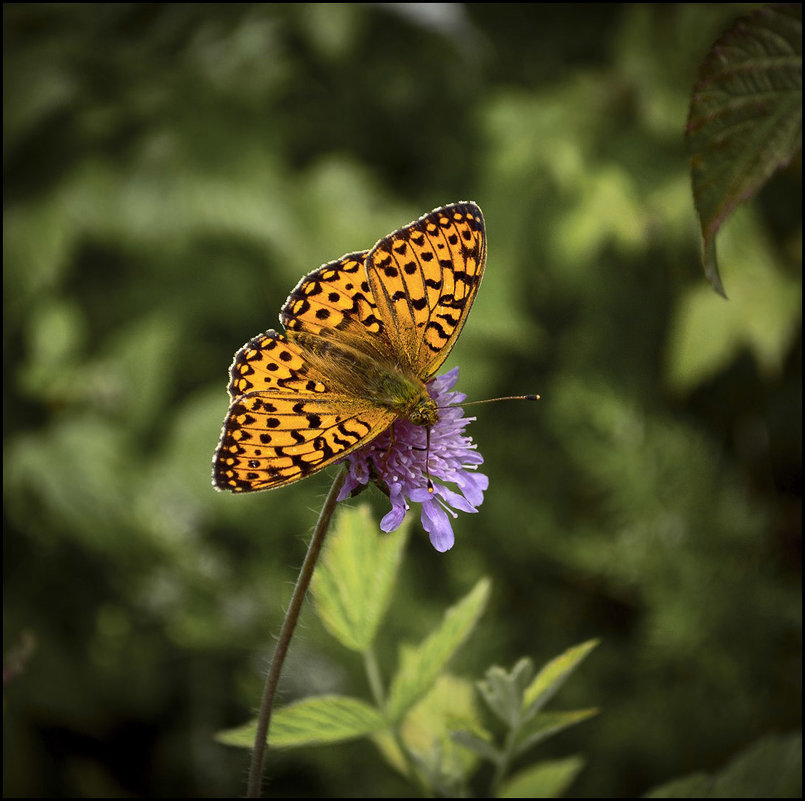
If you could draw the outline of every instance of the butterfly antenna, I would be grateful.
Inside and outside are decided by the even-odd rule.
[[[536,394],[527,394],[529,395],[506,396],[474,401],[465,401],[459,404],[461,407],[508,400],[522,400],[535,401],[540,400],[540,395]]]
[[[428,493],[434,493],[434,488],[433,483],[430,476],[429,469],[430,432],[431,431],[430,425],[426,427],[426,456],[425,473],[427,480]]]

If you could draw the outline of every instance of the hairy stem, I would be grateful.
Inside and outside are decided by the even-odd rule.
[[[267,738],[274,699],[279,678],[288,650],[326,533],[336,505],[338,495],[346,479],[347,467],[343,466],[339,471],[329,492],[321,511],[302,566],[295,587],[278,639],[276,647],[267,675],[257,723],[257,727],[249,774],[247,793],[248,798],[260,798],[264,758],[267,748]]]

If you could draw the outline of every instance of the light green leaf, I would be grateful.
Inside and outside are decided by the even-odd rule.
[[[502,798],[550,798],[562,796],[585,764],[581,757],[569,757],[562,759],[541,762],[536,765],[517,774],[503,786],[497,797]]]
[[[802,315],[801,275],[790,275],[780,262],[777,247],[765,237],[762,227],[751,209],[739,209],[721,235],[721,248],[730,269],[730,303],[724,303],[703,285],[691,287],[677,302],[673,315],[667,361],[668,380],[676,391],[687,392],[727,367],[745,348],[751,352],[759,369],[766,376],[773,377],[780,374],[793,341],[799,332]]]
[[[472,751],[479,756],[495,764],[499,763],[501,756],[500,752],[487,740],[475,733],[466,730],[452,732],[452,739],[457,743]]]
[[[372,519],[368,506],[362,505],[356,508],[343,507],[339,514],[334,529],[329,536],[312,581],[312,587],[317,613],[328,631],[345,647],[360,652],[365,651],[371,644],[388,605],[407,537],[408,525],[404,526],[393,534],[383,534]]]
[[[441,674],[430,690],[406,715],[399,729],[401,739],[410,756],[432,788],[438,788],[438,793],[455,797],[457,787],[464,782],[477,763],[476,751],[462,748],[455,736],[455,729],[461,729],[469,735],[482,741],[490,735],[485,733],[481,723],[472,682],[449,674]],[[401,753],[398,740],[393,737],[389,730],[376,733],[372,738],[390,764],[402,774],[408,776],[410,765]]]
[[[521,720],[523,708],[523,693],[534,675],[533,663],[528,658],[522,658],[509,673],[496,665],[487,670],[484,680],[478,683],[480,693],[491,710],[510,728],[518,726]]]
[[[580,663],[598,644],[600,640],[594,639],[571,648],[549,662],[544,666],[526,690],[524,696],[524,707],[528,714],[533,714],[545,705],[550,698],[554,695],[573,671]]]
[[[690,153],[694,199],[703,237],[703,262],[708,281],[724,296],[716,259],[715,237],[722,224],[738,205],[756,192],[780,166],[787,165],[801,148],[802,99],[801,92],[801,4],[764,7],[737,21],[715,44],[701,67],[690,105],[685,139]]]
[[[570,711],[541,713],[532,718],[524,724],[518,733],[516,749],[517,753],[521,753],[558,732],[566,728],[598,714],[598,709],[585,709]]]
[[[801,734],[785,736],[769,736],[757,742],[734,758],[723,770],[715,774],[699,773],[667,783],[647,793],[645,798],[796,798],[802,796],[802,741]]]
[[[343,696],[329,695],[311,697],[277,710],[273,713],[268,740],[273,747],[287,747],[333,743],[358,738],[380,730],[386,725],[377,710],[358,699]],[[253,721],[243,726],[220,733],[217,738],[221,743],[240,747],[253,748],[257,721]]]
[[[392,680],[387,705],[387,714],[390,721],[397,723],[413,705],[428,692],[446,663],[471,632],[484,609],[490,592],[490,581],[483,577],[463,600],[447,610],[439,627],[418,646],[402,650],[400,667]]]

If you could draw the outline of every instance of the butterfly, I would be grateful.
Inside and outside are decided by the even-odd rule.
[[[464,325],[482,279],[486,256],[485,226],[480,207],[468,201],[437,208],[380,240],[371,250],[348,254],[304,276],[284,303],[279,318],[285,332],[269,330],[251,339],[234,355],[228,389],[231,403],[213,460],[213,484],[216,489],[243,492],[276,488],[302,479],[346,457],[378,436],[400,418],[428,428],[439,420],[439,412],[425,386],[446,359]]]

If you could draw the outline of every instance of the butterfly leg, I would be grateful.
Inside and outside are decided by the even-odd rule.
[[[389,457],[391,453],[394,442],[394,425],[392,425],[389,430],[389,443],[385,453],[382,459],[382,469],[385,474],[387,468],[387,464]]]

